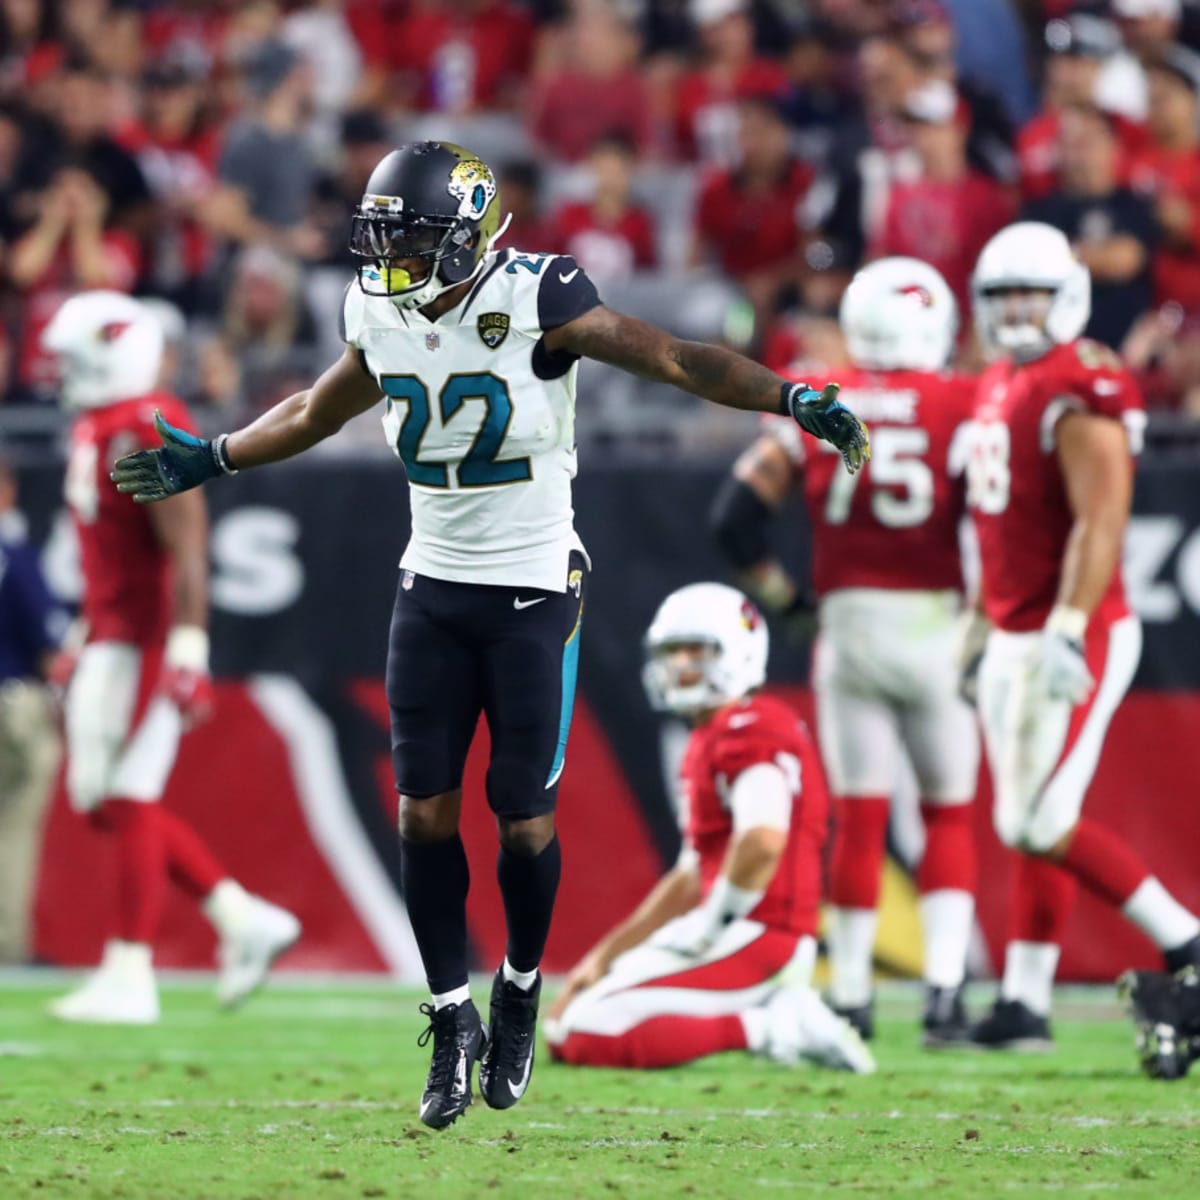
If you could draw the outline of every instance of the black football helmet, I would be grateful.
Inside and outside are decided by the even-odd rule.
[[[389,297],[402,308],[415,308],[429,304],[444,291],[474,276],[486,253],[501,233],[499,192],[493,173],[485,162],[464,148],[448,142],[424,141],[399,147],[381,160],[372,173],[352,222],[350,249],[359,259],[358,283],[366,294]],[[399,263],[420,260],[428,266],[419,278]]]

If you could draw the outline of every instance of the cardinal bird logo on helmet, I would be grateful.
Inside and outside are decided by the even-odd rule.
[[[915,298],[922,307],[929,308],[934,305],[934,298],[931,292],[921,284],[910,284],[897,289],[900,295]]]

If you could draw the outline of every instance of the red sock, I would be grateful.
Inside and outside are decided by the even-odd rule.
[[[884,797],[847,797],[838,797],[835,810],[837,815],[830,864],[829,900],[833,904],[844,908],[875,909],[879,895],[888,821],[888,799]]]
[[[1081,883],[1096,895],[1120,908],[1150,874],[1139,858],[1122,840],[1109,830],[1088,819],[1080,819],[1061,864]]]
[[[572,1032],[559,1044],[550,1048],[554,1059],[571,1064],[631,1068],[658,1068],[684,1064],[715,1053],[748,1048],[743,1025],[737,1014],[707,1017],[666,1015],[647,1019],[621,1035],[608,1036],[584,1032]]]
[[[159,809],[163,829],[169,878],[191,897],[200,900],[207,896],[220,881],[229,875],[193,828],[177,816],[165,810]]]
[[[922,802],[921,810],[926,832],[926,843],[923,857],[917,871],[916,881],[921,894],[947,889],[959,890],[974,894],[976,885],[977,865],[976,847],[972,829],[970,804],[939,804]]]
[[[1077,892],[1077,885],[1073,875],[1048,860],[1018,853],[1014,863],[1012,895],[1010,901],[1009,940],[1060,944]]]
[[[112,798],[104,802],[91,818],[92,826],[115,835],[117,844],[118,898],[118,920],[116,934],[122,941],[152,943],[160,919],[167,885],[166,849],[158,804]]]

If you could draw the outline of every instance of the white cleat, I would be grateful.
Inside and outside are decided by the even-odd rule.
[[[60,1020],[87,1023],[133,1025],[149,1025],[157,1023],[160,1017],[160,1008],[149,946],[113,940],[107,943],[101,965],[80,988],[52,1002],[49,1006],[49,1013]]]
[[[217,994],[219,1004],[225,1008],[232,1008],[242,1003],[263,983],[270,968],[276,959],[299,939],[302,925],[293,914],[256,896],[248,895],[245,906],[221,937],[218,951],[219,971]]]
[[[767,1039],[763,1052],[773,1060],[791,1065],[805,1058],[825,1067],[861,1074],[873,1074],[877,1068],[873,1056],[857,1031],[847,1021],[833,1013],[810,987],[785,986],[776,990],[765,1003]]]

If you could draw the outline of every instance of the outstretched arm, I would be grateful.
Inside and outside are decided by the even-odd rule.
[[[242,430],[207,441],[171,427],[156,413],[155,422],[164,444],[160,449],[139,451],[119,459],[111,475],[120,492],[131,494],[137,503],[150,503],[199,485],[216,476],[293,457],[337,432],[348,420],[372,407],[382,397],[375,380],[362,369],[356,348],[347,346],[346,351],[310,388],[284,399]]]
[[[787,380],[762,365],[723,347],[676,338],[656,326],[600,305],[543,335],[548,351],[573,354],[601,361],[643,377],[666,383],[730,408],[790,415],[811,433],[838,446],[849,469],[854,472],[869,456],[869,444],[864,426],[837,399],[837,384],[828,384],[822,392]]]

